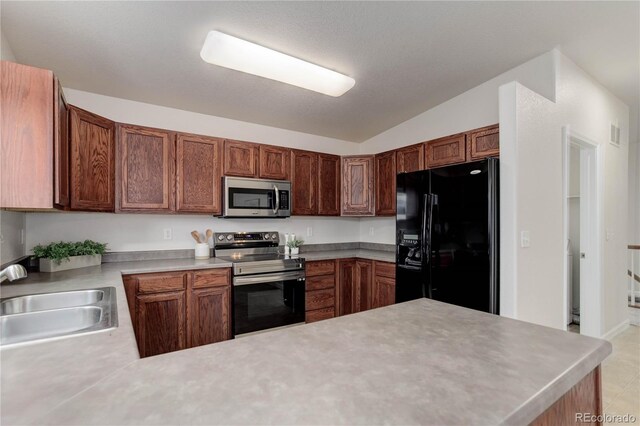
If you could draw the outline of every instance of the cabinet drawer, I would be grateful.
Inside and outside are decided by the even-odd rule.
[[[179,273],[169,273],[147,274],[136,276],[138,284],[138,293],[151,293],[172,291],[179,290],[184,290],[186,287],[188,274],[183,272]]]
[[[306,323],[310,323],[322,320],[333,318],[335,317],[335,309],[332,307],[328,308],[320,309],[312,311],[306,311]]]
[[[230,285],[230,280],[229,276],[230,270],[227,268],[223,268],[219,269],[213,269],[209,270],[197,271],[194,274],[193,288],[212,287]]]
[[[335,303],[334,289],[330,288],[332,289],[327,289],[312,291],[306,293],[306,309],[307,311],[324,308],[333,307]]]
[[[311,291],[329,288],[335,288],[335,275],[325,275],[321,276],[314,276],[306,278],[306,291]]]
[[[395,278],[396,272],[395,264],[386,262],[381,262],[375,261],[375,276],[382,276],[391,278]]]
[[[330,275],[335,273],[335,260],[328,260],[326,261],[315,261],[306,263],[306,276],[309,277],[323,275]]]

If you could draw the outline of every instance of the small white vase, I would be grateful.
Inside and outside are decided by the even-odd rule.
[[[196,243],[195,246],[195,259],[209,259],[210,257],[210,247],[208,243]]]
[[[298,255],[299,253],[299,247],[293,247],[295,248],[291,248],[291,255]]]

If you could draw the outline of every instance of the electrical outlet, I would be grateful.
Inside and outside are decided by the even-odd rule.
[[[521,231],[521,246],[522,248],[526,248],[530,247],[530,231]]]
[[[307,237],[312,237],[313,235],[313,231],[312,227],[307,227]]]
[[[369,229],[369,235],[372,236],[374,235],[374,228],[372,225]]]
[[[163,230],[163,239],[166,240],[171,240],[172,238],[172,228],[166,228],[164,229]]]

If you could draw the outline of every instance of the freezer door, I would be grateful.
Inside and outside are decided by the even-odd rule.
[[[431,193],[438,199],[433,208],[432,243],[430,269],[430,294],[433,299],[473,309],[489,312],[494,311],[495,295],[491,286],[491,269],[489,223],[489,173],[487,160],[431,170]]]

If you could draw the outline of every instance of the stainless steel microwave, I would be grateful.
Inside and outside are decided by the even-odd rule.
[[[289,217],[291,213],[291,185],[290,181],[227,177],[223,177],[222,184],[223,191],[222,200],[222,217],[248,218],[253,217],[264,218],[268,217],[279,218]]]

